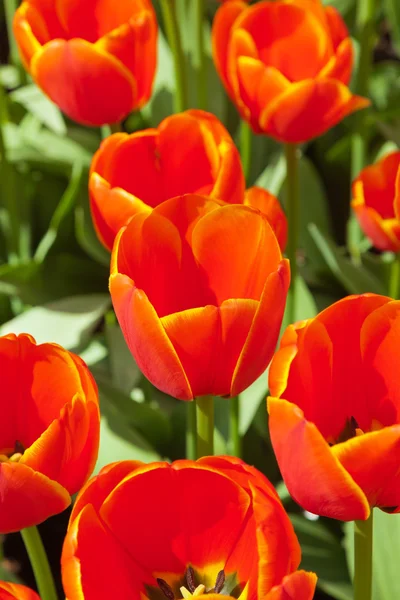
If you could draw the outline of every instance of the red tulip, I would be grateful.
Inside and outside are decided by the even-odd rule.
[[[62,574],[65,593],[69,600],[107,600],[118,597],[134,600],[146,600],[150,598],[176,598],[196,596],[213,600],[229,597],[251,600],[312,600],[316,579],[314,574],[296,570],[300,561],[300,548],[289,519],[274,489],[262,474],[237,459],[229,457],[213,457],[192,461],[144,464],[132,461],[118,462],[105,468],[82,489],[73,510],[62,554]]]
[[[8,582],[0,581],[0,600],[40,600],[39,596],[32,590],[22,585]]]
[[[156,65],[157,27],[155,13],[150,0],[131,0],[127,3],[107,0],[24,0],[16,12],[14,20],[14,33],[24,65],[38,86],[71,118],[83,124],[96,126],[120,121],[132,111],[142,107],[150,98]]]
[[[353,52],[349,34],[343,21],[334,7],[323,7],[319,0],[290,0],[262,1],[250,6],[241,0],[232,0],[223,4],[216,13],[212,31],[213,56],[218,72],[227,91],[243,118],[249,122],[255,132],[264,133],[282,142],[303,142],[323,133],[343,119],[347,115],[370,104],[367,99],[352,95],[348,87],[353,64]]]
[[[156,387],[177,398],[187,400],[208,394],[233,397],[249,386],[267,367],[275,348],[282,320],[290,278],[288,260],[283,260],[276,237],[265,216],[257,210],[242,205],[227,205],[207,197],[188,195],[164,202],[149,212],[138,213],[117,236],[112,254],[110,290],[115,310],[127,343],[141,370]]]
[[[2,417],[0,423],[0,533],[12,532],[34,525],[63,510],[71,503],[70,495],[78,491],[93,471],[97,456],[99,439],[99,411],[96,385],[85,363],[77,356],[55,344],[45,344],[37,345],[31,336],[24,334],[19,336],[9,335],[0,338],[0,359],[3,390]]]
[[[293,498],[306,510],[321,515],[342,520],[367,519],[373,506],[389,512],[400,512],[400,390],[397,357],[400,340],[400,302],[379,295],[367,294],[360,296],[350,296],[334,304],[312,319],[289,326],[282,339],[280,348],[272,361],[269,378],[271,396],[268,401],[271,440],[284,480]]]
[[[365,234],[369,237],[376,248],[396,252],[400,252],[400,152],[396,151],[385,156],[375,164],[364,168],[353,183],[353,196],[352,207]]]

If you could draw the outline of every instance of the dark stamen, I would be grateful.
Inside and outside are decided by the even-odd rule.
[[[193,567],[189,566],[186,571],[186,579],[188,588],[191,593],[195,592],[196,587]]]
[[[22,443],[18,440],[15,441],[14,449],[14,453],[17,453],[24,454],[25,450],[25,449]]]
[[[218,574],[216,580],[214,588],[214,592],[218,595],[221,591],[224,585],[225,581],[225,575],[224,570],[221,570]]]
[[[162,578],[157,578],[156,580],[159,587],[168,600],[175,600],[175,597],[172,589],[165,580],[161,579]]]
[[[353,415],[350,419],[350,421],[351,427],[354,432],[354,436],[355,434],[355,430],[360,428],[358,423],[354,416]]]

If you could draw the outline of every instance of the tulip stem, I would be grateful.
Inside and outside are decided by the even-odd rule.
[[[287,183],[286,206],[286,211],[288,222],[288,234],[287,255],[290,261],[291,277],[291,283],[287,303],[287,311],[288,319],[290,324],[295,322],[296,318],[297,273],[297,252],[299,240],[299,158],[299,150],[296,144],[288,143],[285,146],[287,173],[286,179]]]
[[[368,97],[369,87],[369,80],[373,55],[375,18],[376,8],[376,0],[364,0],[357,3],[356,28],[356,36],[359,43],[359,60],[354,92],[359,95]],[[360,172],[367,162],[367,155],[369,135],[368,114],[365,110],[361,110],[354,116],[355,128],[352,135],[351,156],[351,171],[352,179],[358,176]],[[351,213],[347,230],[347,247],[353,259],[358,263],[360,252],[359,245],[362,238],[362,232],[355,215]]]
[[[397,300],[400,299],[400,253],[397,253],[391,266],[391,269],[389,285],[389,296]]]
[[[354,588],[354,600],[371,600],[372,590],[372,560],[373,538],[373,509],[371,509],[370,517],[366,520],[358,520],[354,522],[354,580],[353,584]]]
[[[230,399],[230,431],[231,453],[234,456],[241,458],[242,450],[242,442],[240,433],[239,429],[240,419],[240,408],[239,397],[237,396]]]
[[[207,58],[205,52],[204,14],[205,10],[204,0],[195,0],[195,37],[196,51],[197,73],[198,99],[198,107],[201,109],[206,110],[207,106]]]
[[[173,57],[175,73],[175,112],[178,113],[186,110],[188,105],[186,71],[185,61],[176,9],[176,4],[175,0],[160,0],[166,34]]]
[[[197,424],[196,413],[197,409],[195,400],[187,403],[187,416],[186,439],[186,457],[191,460],[195,460],[197,455],[197,445],[196,430]]]
[[[214,401],[212,396],[203,396],[196,399],[197,436],[197,458],[213,455],[214,451]]]
[[[39,533],[37,527],[34,526],[21,530],[21,535],[23,539],[34,574],[41,600],[57,600],[57,594],[54,581],[46,553]]]
[[[240,147],[241,157],[244,175],[247,182],[249,177],[250,171],[251,162],[252,142],[252,133],[250,125],[245,121],[241,119],[240,128]]]

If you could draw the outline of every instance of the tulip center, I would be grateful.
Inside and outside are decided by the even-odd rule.
[[[10,449],[9,448],[0,450],[0,463],[7,462],[19,462],[19,461],[24,453],[25,449],[22,443],[19,440],[15,440],[14,448]]]
[[[185,572],[185,585],[180,586],[180,592],[183,599],[200,596],[208,593],[219,594],[223,589],[225,581],[225,574],[224,570],[219,571],[213,588],[207,590],[205,585],[200,583],[196,582],[195,574],[193,569],[190,565]],[[175,600],[176,598],[173,590],[169,584],[163,579],[157,578],[157,583],[164,595],[169,600]]]

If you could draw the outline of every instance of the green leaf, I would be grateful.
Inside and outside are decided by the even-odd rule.
[[[0,328],[0,335],[11,333],[29,333],[34,336],[38,343],[51,342],[58,343],[67,349],[75,350],[85,345],[100,320],[110,305],[110,297],[106,294],[85,296],[75,296],[32,308],[4,324]]]
[[[82,248],[90,257],[100,264],[109,268],[110,262],[110,254],[101,244],[96,235],[91,217],[88,200],[86,196],[82,196],[78,205],[75,210],[75,232],[78,242]]]
[[[119,325],[116,323],[115,314],[112,312],[107,315],[105,333],[108,345],[110,366],[113,384],[120,390],[129,394],[132,391],[133,387],[138,385],[142,375],[127,345]]]
[[[314,521],[309,520],[299,515],[290,514],[290,518],[293,524],[301,546],[302,552],[302,560],[300,568],[315,572],[318,577],[318,587],[327,593],[337,600],[352,600],[352,587],[350,581],[346,560],[345,552],[339,540],[325,525],[321,519]]]
[[[374,509],[373,538],[373,592],[372,596],[373,600],[392,600],[400,598],[399,558],[400,556],[400,515],[396,514],[388,514],[378,509]],[[354,523],[345,523],[345,546],[350,572],[353,572],[354,559],[353,554],[354,550],[354,541],[353,537],[354,527]]]
[[[43,125],[47,127],[56,134],[62,136],[66,135],[67,131],[64,119],[61,112],[55,104],[49,100],[35,84],[30,84],[13,91],[10,95],[11,100],[20,104],[30,113],[37,117]]]
[[[323,235],[315,224],[310,224],[309,229],[310,233],[327,265],[334,276],[343,286],[349,293],[356,294],[371,292],[384,295],[386,292],[385,287],[380,279],[361,265],[353,264],[345,255],[341,250],[337,248],[332,240],[328,237]]]

